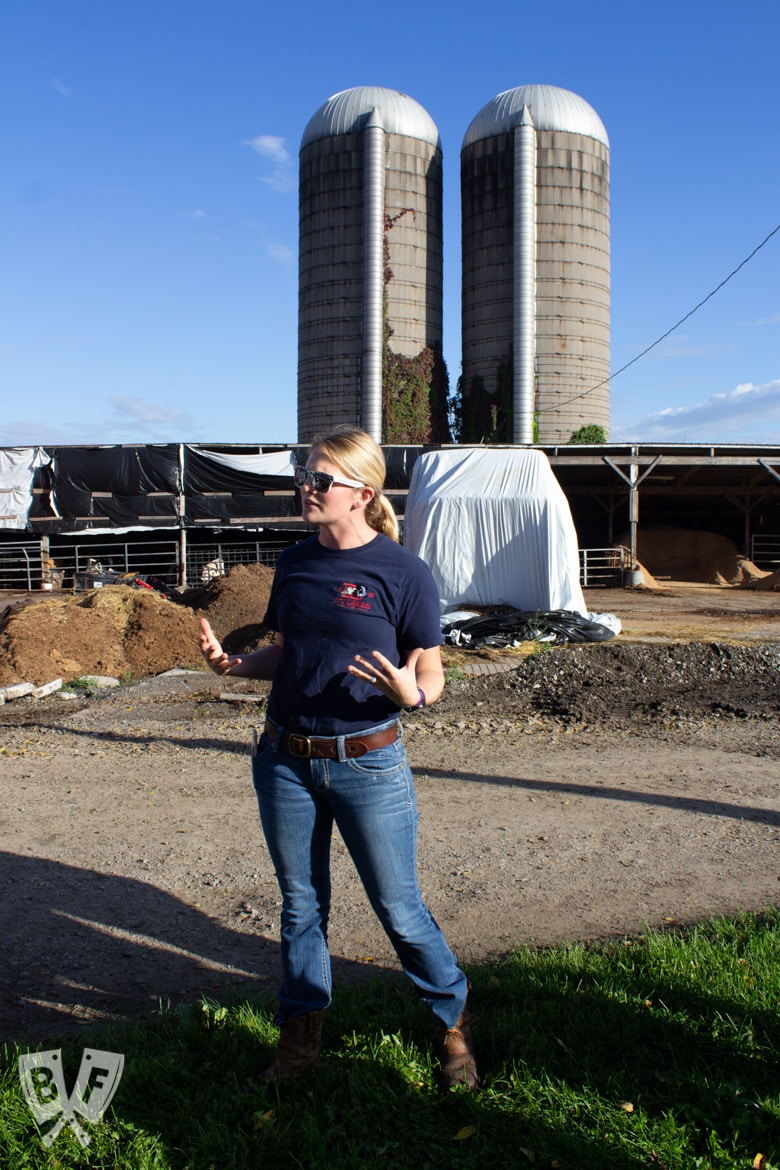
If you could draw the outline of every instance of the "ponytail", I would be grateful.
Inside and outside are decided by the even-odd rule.
[[[366,508],[366,520],[371,527],[396,542],[400,541],[400,531],[397,516],[387,496],[380,490],[372,499]]]

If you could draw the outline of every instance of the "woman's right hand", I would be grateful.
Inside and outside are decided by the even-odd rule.
[[[223,650],[207,619],[201,617],[200,622],[201,632],[199,638],[199,644],[201,652],[211,670],[218,674],[223,675],[229,674],[233,665],[241,662],[240,658],[228,656]]]

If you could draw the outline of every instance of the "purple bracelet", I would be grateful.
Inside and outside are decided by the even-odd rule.
[[[418,687],[418,700],[415,704],[402,708],[406,711],[413,711],[427,707],[426,706],[426,698],[422,689]]]

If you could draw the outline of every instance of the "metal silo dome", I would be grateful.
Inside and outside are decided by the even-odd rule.
[[[484,106],[471,122],[464,137],[462,148],[480,140],[508,132],[514,129],[526,106],[530,112],[537,131],[562,131],[593,138],[609,149],[609,139],[605,126],[596,112],[582,97],[565,89],[548,85],[528,84],[502,92]]]
[[[425,141],[440,150],[441,144],[438,129],[427,111],[412,98],[398,91],[382,87],[364,86],[344,90],[332,96],[314,114],[305,128],[301,143],[301,149],[320,139],[363,130],[374,110],[379,113],[385,132]]]

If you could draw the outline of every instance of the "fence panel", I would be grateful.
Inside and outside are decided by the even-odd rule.
[[[44,580],[40,540],[31,542],[7,543],[0,544],[0,589],[15,591],[32,591],[40,588]]]
[[[608,548],[579,550],[580,566],[580,582],[583,587],[618,585],[623,584],[624,572],[631,567],[630,550],[622,546]]]
[[[780,536],[774,536],[752,535],[750,545],[750,560],[760,569],[773,571],[780,567]]]
[[[98,572],[136,573],[156,575],[171,584],[176,584],[179,559],[178,541],[167,539],[153,541],[133,542],[115,541],[80,543],[74,545],[72,555],[73,565],[75,573]]]
[[[212,580],[225,575],[234,565],[259,563],[274,567],[278,555],[289,545],[282,543],[265,543],[255,542],[234,544],[218,542],[206,545],[187,546],[187,581],[192,586]]]

